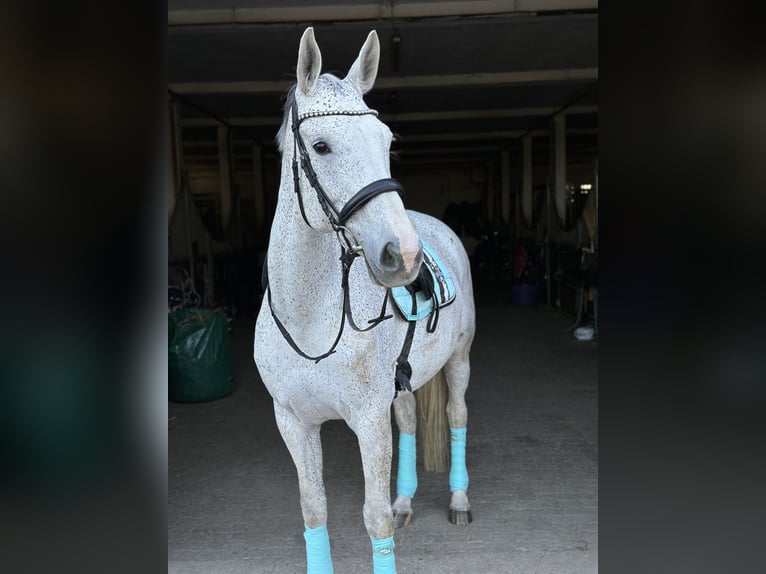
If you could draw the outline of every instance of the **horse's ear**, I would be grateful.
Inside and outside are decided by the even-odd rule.
[[[309,95],[312,90],[321,71],[321,53],[315,38],[313,28],[309,27],[305,31],[302,36],[300,43],[297,67],[297,76],[298,86],[304,95]]]
[[[380,45],[377,33],[373,30],[369,34],[364,44],[361,49],[358,57],[351,67],[345,79],[352,82],[359,90],[363,95],[373,87],[378,71],[380,52]]]

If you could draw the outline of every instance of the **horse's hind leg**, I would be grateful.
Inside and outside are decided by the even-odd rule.
[[[300,500],[305,528],[304,533],[306,548],[308,574],[333,574],[333,569],[327,525],[327,506],[322,474],[322,452],[319,425],[304,425],[290,412],[282,407],[275,401],[274,405],[277,425],[295,464],[299,480]]]
[[[447,416],[450,428],[451,459],[449,479],[451,494],[451,501],[449,509],[449,518],[451,523],[457,525],[466,525],[472,522],[471,508],[467,496],[467,491],[469,480],[465,460],[466,435],[467,423],[467,410],[465,400],[465,395],[468,385],[470,374],[469,351],[466,349],[453,355],[444,368],[448,389]]]
[[[409,392],[403,392],[393,401],[395,419],[399,430],[399,451],[397,481],[397,497],[392,506],[394,515],[394,524],[395,528],[405,527],[411,523],[413,516],[411,502],[417,488],[416,459],[416,433],[417,427],[416,400],[414,394]]]

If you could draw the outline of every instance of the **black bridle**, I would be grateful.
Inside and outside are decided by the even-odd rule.
[[[307,225],[313,228],[306,217],[300,185],[298,155],[300,155],[300,166],[311,186],[315,190],[318,200],[334,231],[342,237],[350,250],[354,247],[348,239],[349,231],[344,227],[350,217],[373,198],[383,193],[390,192],[397,192],[404,200],[404,188],[396,179],[386,178],[374,181],[360,190],[339,210],[335,207],[319,181],[313,166],[306,146],[299,129],[301,123],[307,119],[317,117],[343,115],[351,116],[372,115],[377,116],[377,112],[371,109],[352,111],[321,111],[309,112],[303,115],[298,115],[297,106],[294,102],[291,108],[292,119],[293,145],[292,171],[293,175],[294,189],[297,194],[302,217]]]
[[[268,302],[275,324],[287,342],[301,357],[318,362],[334,353],[342,335],[347,320],[354,330],[360,332],[368,331],[394,315],[385,315],[390,294],[390,289],[386,289],[380,315],[368,321],[369,326],[365,328],[358,327],[353,318],[350,305],[349,290],[349,274],[352,263],[361,253],[362,249],[345,225],[350,217],[370,201],[382,193],[397,192],[404,199],[404,188],[396,179],[388,178],[377,180],[365,186],[346,202],[340,210],[335,207],[317,177],[308,151],[299,129],[301,123],[308,118],[324,116],[346,115],[348,116],[377,115],[376,111],[370,109],[350,111],[315,111],[300,115],[294,102],[291,107],[293,139],[292,169],[294,186],[303,220],[307,225],[313,229],[306,216],[300,184],[299,164],[311,187],[315,190],[318,201],[338,238],[341,249],[343,303],[340,326],[336,338],[328,351],[320,355],[312,356],[301,350],[282,322],[278,318],[273,308],[270,288],[267,289]],[[408,376],[401,382],[402,377],[396,376],[397,391],[405,389],[411,391]],[[404,359],[405,363],[412,337],[412,328],[410,328],[405,343],[406,352]],[[397,363],[401,363],[401,355]],[[264,268],[267,274],[266,262]]]

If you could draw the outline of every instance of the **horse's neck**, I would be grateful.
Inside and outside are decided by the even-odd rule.
[[[342,301],[340,247],[334,235],[315,231],[306,224],[301,216],[294,192],[292,195],[282,194],[289,199],[278,206],[273,223],[267,258],[269,279],[274,305],[279,308],[295,310],[299,315],[312,314],[318,305],[337,305],[339,309]]]

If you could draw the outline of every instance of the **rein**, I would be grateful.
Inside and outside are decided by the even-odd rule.
[[[302,357],[317,363],[335,352],[340,340],[347,320],[353,329],[358,332],[368,331],[394,315],[385,315],[390,294],[390,289],[386,290],[379,316],[368,321],[369,327],[361,328],[355,323],[351,310],[349,288],[349,275],[352,264],[362,251],[361,247],[345,225],[349,218],[372,199],[380,194],[388,192],[397,192],[404,198],[404,189],[398,181],[392,178],[379,179],[359,190],[339,211],[333,204],[318,179],[305,144],[299,130],[300,125],[305,119],[323,116],[346,115],[350,116],[369,115],[377,115],[376,111],[371,109],[347,111],[317,111],[299,115],[294,102],[291,109],[292,116],[293,148],[292,168],[294,188],[298,198],[301,215],[306,225],[313,229],[306,216],[300,185],[298,156],[300,155],[300,167],[317,195],[318,200],[336,235],[341,246],[342,280],[343,300],[340,325],[337,335],[329,350],[320,355],[314,356],[309,355],[300,348],[276,314],[272,304],[271,289],[267,287],[267,296],[271,314],[281,334],[294,351]],[[267,261],[263,267],[267,275]],[[408,380],[405,388],[410,391]],[[397,379],[397,391],[400,386]],[[409,332],[407,338],[411,340]]]

